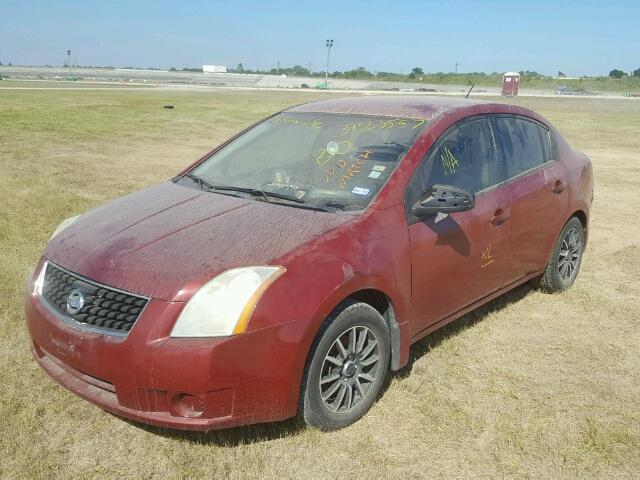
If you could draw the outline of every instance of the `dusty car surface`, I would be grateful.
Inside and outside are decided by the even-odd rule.
[[[204,430],[285,419],[299,413],[309,425],[333,430],[353,423],[372,406],[390,369],[398,370],[408,362],[409,345],[478,306],[527,281],[535,280],[547,291],[562,291],[574,283],[586,243],[593,186],[591,163],[583,153],[573,150],[549,122],[529,109],[503,104],[420,96],[369,96],[327,100],[294,107],[265,119],[204,156],[170,181],[133,193],[63,222],[53,235],[27,284],[26,317],[35,359],[48,374],[71,391],[113,413],[142,422],[174,428]]]

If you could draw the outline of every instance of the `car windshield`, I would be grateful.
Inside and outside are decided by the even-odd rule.
[[[284,112],[270,118],[251,129],[212,155],[180,180],[219,193],[243,195],[252,194],[256,199],[298,206],[330,207],[334,210],[360,210],[365,208],[384,184],[402,157],[411,146],[426,124],[425,120],[419,119],[341,114]]]

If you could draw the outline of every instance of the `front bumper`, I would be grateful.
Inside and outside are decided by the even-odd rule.
[[[32,351],[39,365],[60,384],[85,399],[112,413],[140,422],[177,429],[209,430],[247,424],[280,420],[296,415],[300,381],[306,355],[303,347],[306,322],[295,321],[227,338],[192,339],[170,338],[170,330],[182,307],[181,303],[151,300],[127,337],[117,337],[78,329],[57,318],[28,287],[25,305],[27,327],[32,340]]]

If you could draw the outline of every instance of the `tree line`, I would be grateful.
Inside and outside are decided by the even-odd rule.
[[[408,73],[402,73],[382,71],[371,71],[362,66],[351,70],[329,72],[329,78],[359,79],[368,80],[418,81],[438,83],[444,81],[454,81],[454,83],[471,83],[475,81],[492,80],[498,80],[502,78],[503,72],[486,73],[482,72],[471,72],[461,73],[445,72],[425,73],[421,67],[415,67]],[[235,73],[275,75],[284,75],[298,77],[325,77],[325,71],[312,71],[300,65],[294,65],[293,67],[273,68],[266,70],[245,68],[240,62],[235,68],[229,68],[228,72]],[[524,70],[519,72],[521,77],[521,81],[526,82],[532,80],[541,80],[554,78],[535,71]],[[613,69],[607,77],[615,79],[621,79],[626,76],[640,78],[640,67],[627,74],[621,69]],[[559,71],[557,77],[563,78],[567,76]],[[605,77],[591,77],[595,78],[607,78]]]
[[[609,78],[620,79],[621,79],[626,76],[627,76],[627,73],[619,69],[612,69],[609,74]],[[640,77],[640,68],[637,68],[628,75],[635,77]]]
[[[428,83],[440,83],[444,81],[455,83],[465,83],[470,84],[476,82],[499,80],[503,74],[499,72],[488,73],[482,72],[473,72],[459,73],[447,72],[425,73],[421,67],[415,67],[408,73],[402,73],[382,71],[371,71],[361,66],[350,70],[329,72],[329,78],[336,78],[371,80],[406,81],[416,81]],[[227,72],[236,73],[274,75],[283,75],[297,77],[325,77],[325,70],[313,71],[300,65],[295,65],[291,67],[273,68],[266,70],[245,68],[240,62],[235,68],[229,68]],[[617,68],[609,72],[608,78],[619,80],[628,77],[640,78],[640,67],[628,73]],[[519,72],[521,77],[521,81],[542,80],[554,78],[534,71],[524,70]],[[202,72],[202,67],[177,69],[171,66],[168,71]],[[115,67],[84,66],[82,67],[112,69]],[[557,78],[563,78],[567,76],[559,70]],[[146,69],[159,70],[164,69],[149,67]],[[123,68],[134,69],[137,67],[129,66]],[[607,77],[588,77],[599,79]],[[6,66],[13,66],[10,61]],[[78,64],[73,67],[80,67]],[[0,61],[0,66],[4,65]],[[65,62],[64,67],[68,67]]]

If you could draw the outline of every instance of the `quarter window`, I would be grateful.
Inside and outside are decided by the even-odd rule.
[[[552,152],[552,144],[551,140],[550,131],[546,128],[538,124],[538,127],[540,134],[543,147],[544,157],[544,162],[552,160],[554,156]]]
[[[548,132],[545,132],[547,143],[546,150],[543,145],[541,127],[533,121],[512,117],[499,117],[495,118],[499,140],[498,145],[507,170],[507,176],[511,178],[541,165],[551,157]]]

